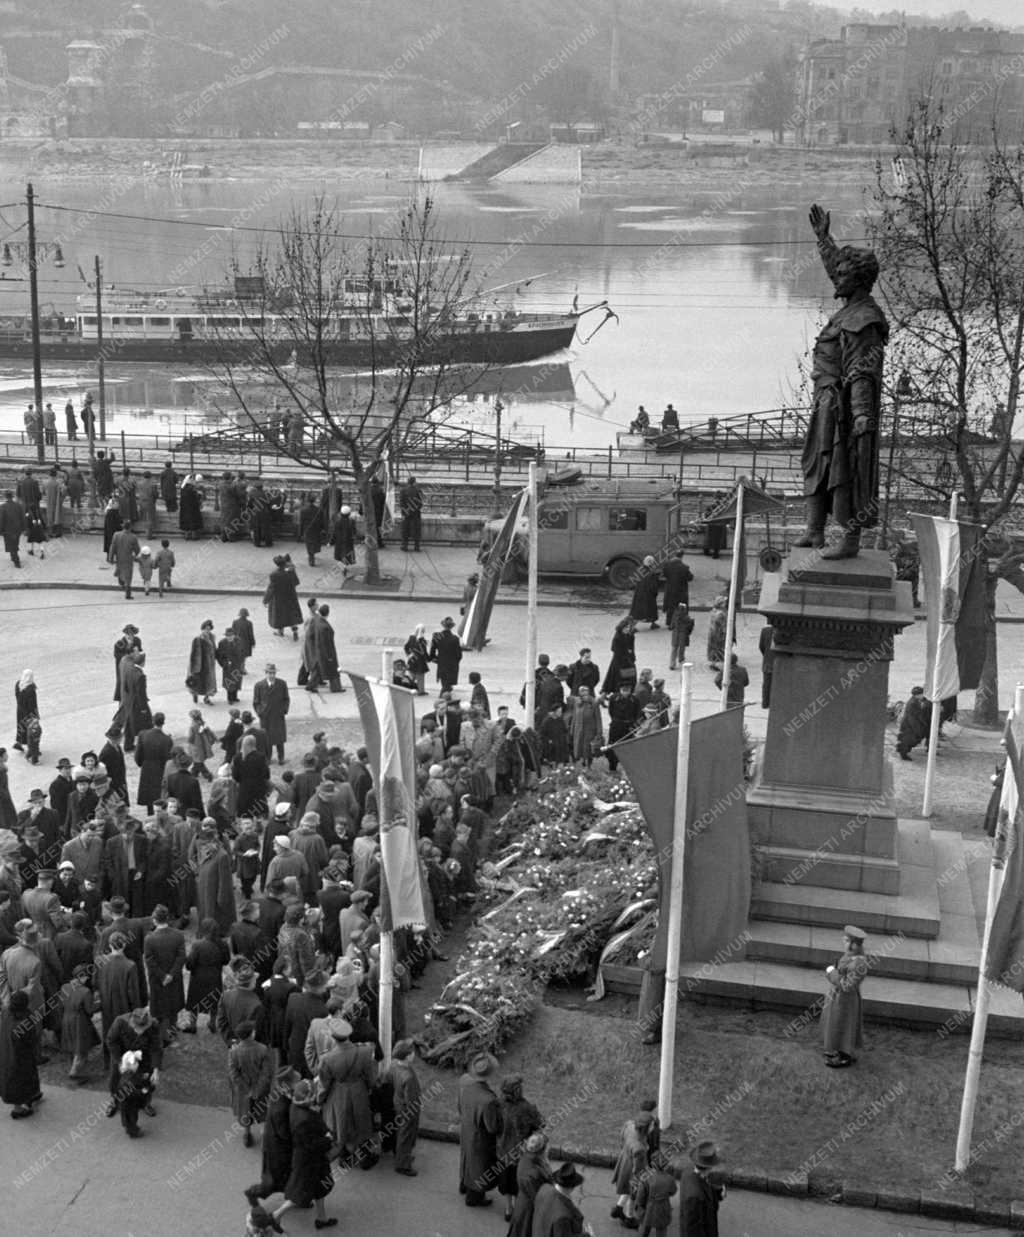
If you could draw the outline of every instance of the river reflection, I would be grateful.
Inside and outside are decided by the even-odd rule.
[[[592,196],[569,187],[494,188],[440,185],[434,189],[448,253],[470,241],[480,283],[501,301],[513,296],[518,308],[567,310],[576,296],[581,306],[607,300],[618,316],[593,333],[603,317],[600,310],[584,318],[571,350],[537,365],[553,373],[538,383],[491,373],[483,391],[459,410],[460,421],[493,431],[493,401],[501,394],[504,433],[557,446],[605,448],[644,403],[653,419],[672,401],[684,422],[775,407],[792,393],[799,361],[832,297],[806,224],[807,199],[821,194],[791,186],[734,193],[629,189]],[[36,179],[37,229],[42,239],[62,238],[67,268],[40,271],[40,302],[69,312],[85,286],[74,268],[91,273],[95,254],[103,261],[105,282],[122,287],[194,286],[223,282],[234,258],[244,264],[260,237],[236,227],[276,226],[291,204],[324,189],[337,193],[353,235],[386,231],[411,190],[387,180],[318,185],[269,179],[265,182],[142,180],[116,192],[98,181]],[[172,373],[167,367],[112,365],[107,369],[110,422],[113,431],[176,433],[216,424],[224,399],[213,394],[208,374]],[[0,430],[21,430],[24,405],[32,398],[30,372],[24,365],[0,361]],[[65,364],[45,367],[44,395],[57,409],[96,386],[92,369]],[[849,189],[829,201],[838,238],[855,239],[862,231],[853,216],[861,197]],[[0,283],[0,315],[27,309],[25,285]],[[91,207],[149,220],[104,217],[76,212]],[[76,213],[52,211],[47,203],[74,207]],[[19,192],[7,185],[9,201]]]

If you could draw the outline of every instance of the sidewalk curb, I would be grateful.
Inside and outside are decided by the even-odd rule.
[[[1024,1201],[984,1200],[967,1188],[941,1192],[906,1192],[885,1188],[874,1188],[866,1182],[832,1182],[824,1194],[815,1190],[812,1176],[805,1172],[780,1172],[758,1167],[724,1169],[720,1177],[726,1185],[738,1189],[793,1198],[814,1198],[820,1201],[852,1207],[890,1211],[899,1214],[915,1214],[932,1218],[975,1222],[1024,1231]],[[547,1151],[551,1160],[571,1160],[579,1164],[610,1170],[614,1168],[616,1156],[573,1146],[550,1146]],[[419,1135],[428,1140],[447,1143],[459,1143],[459,1126],[453,1123],[441,1124],[420,1121]]]

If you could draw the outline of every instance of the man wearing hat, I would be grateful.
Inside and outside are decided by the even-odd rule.
[[[22,902],[25,915],[32,921],[42,939],[53,940],[64,925],[65,919],[59,898],[53,890],[56,873],[54,869],[46,868],[37,872],[37,886],[24,890],[22,897]]]
[[[128,904],[123,897],[116,895],[109,900],[111,922],[100,931],[97,952],[101,955],[109,951],[111,938],[116,934],[123,936],[126,943],[124,949],[125,956],[137,967],[140,996],[140,1003],[148,1001],[148,990],[144,958],[144,938],[153,926],[150,918],[133,918],[128,916]]]
[[[142,650],[142,643],[139,637],[139,630],[134,624],[127,624],[122,630],[122,634],[115,643],[113,647],[113,656],[115,664],[115,686],[113,698],[114,702],[120,702],[122,697],[121,687],[120,664],[124,656],[129,653]]]
[[[116,834],[107,840],[104,847],[104,891],[108,897],[120,896],[125,902],[132,916],[141,917],[143,913],[143,895],[148,847],[148,840],[138,827],[138,821],[130,817],[124,817],[118,821]]]
[[[69,982],[78,966],[86,965],[92,969],[94,950],[92,942],[86,937],[87,918],[82,912],[76,910],[70,914],[70,926],[56,935],[54,942],[54,948],[61,965],[62,983]]]
[[[455,620],[448,616],[442,620],[441,629],[433,634],[427,660],[436,663],[438,681],[442,692],[451,691],[459,680],[459,666],[462,656],[462,646],[460,638],[454,634]]]
[[[98,886],[102,879],[103,843],[101,822],[93,819],[81,827],[81,830],[64,845],[61,851],[61,863],[69,862],[73,865],[75,876],[81,888],[87,879]]]
[[[172,738],[164,732],[165,715],[160,711],[153,715],[152,726],[142,730],[137,736],[133,759],[140,770],[137,794],[137,802],[152,814],[154,804],[161,796],[163,773],[174,746]]]
[[[98,801],[98,796],[93,788],[91,775],[83,767],[76,767],[73,772],[74,787],[68,799],[66,819],[64,823],[66,833],[73,838],[86,822],[94,817]]]
[[[322,887],[316,895],[316,901],[322,913],[321,938],[323,948],[332,958],[337,959],[342,952],[339,919],[340,912],[351,904],[349,890],[343,887],[341,883],[345,876],[345,870],[336,861],[329,864],[322,874]]]
[[[229,929],[228,944],[233,957],[247,959],[261,979],[270,978],[275,950],[272,950],[258,923],[259,907],[255,901],[247,900],[239,908],[238,917]]]
[[[498,1183],[497,1137],[502,1123],[499,1101],[490,1081],[499,1066],[497,1061],[490,1053],[481,1053],[473,1057],[459,1083],[458,1107],[460,1120],[460,1191],[465,1197],[466,1207],[487,1207],[494,1201],[486,1196]]]
[[[285,1024],[284,1031],[288,1063],[306,1077],[310,1076],[305,1056],[305,1047],[310,1026],[314,1019],[327,1017],[326,994],[328,990],[328,978],[322,970],[312,970],[304,978],[302,992],[294,992],[289,996],[285,1012]]]
[[[719,1207],[725,1196],[725,1186],[712,1184],[709,1178],[709,1172],[721,1162],[714,1142],[706,1140],[698,1143],[691,1152],[692,1171],[684,1168],[679,1186],[680,1237],[718,1237],[717,1215]]]
[[[120,722],[113,720],[105,735],[106,741],[99,754],[99,761],[107,770],[114,791],[127,803],[129,799],[127,781],[125,756],[121,744],[123,737],[123,728]]]
[[[286,717],[290,708],[290,699],[287,684],[277,677],[276,664],[267,662],[264,677],[254,686],[253,709],[259,719],[269,745],[276,748],[279,765],[285,761]]]
[[[579,1206],[584,1178],[573,1162],[565,1162],[554,1171],[551,1182],[542,1183],[534,1199],[532,1229],[533,1237],[569,1237],[574,1234],[582,1234],[589,1231]]]
[[[291,832],[290,839],[293,851],[305,860],[306,868],[305,874],[300,878],[300,886],[307,905],[314,905],[320,884],[320,874],[327,865],[329,859],[327,845],[318,830],[320,819],[316,812],[307,812],[300,819],[298,827]]]
[[[30,791],[26,808],[17,815],[16,829],[20,831],[30,824],[34,825],[42,834],[46,856],[49,862],[54,862],[59,854],[61,839],[61,828],[63,821],[52,809],[46,806],[46,797],[43,791],[37,788]]]
[[[111,1060],[110,1087],[111,1100],[106,1115],[112,1118],[119,1109],[120,1064],[125,1053],[141,1053],[136,1074],[136,1083],[147,1092],[145,1110],[149,1116],[156,1115],[147,1095],[158,1083],[163,1051],[163,1041],[160,1029],[147,1006],[143,1005],[115,1018],[104,1040]]]
[[[211,698],[216,692],[216,643],[213,633],[213,620],[205,620],[201,625],[200,632],[192,640],[187,674],[185,684],[192,697],[193,703],[197,703],[201,694],[205,705],[213,704]]]
[[[50,803],[50,807],[56,818],[62,837],[67,836],[64,830],[66,822],[68,800],[74,788],[74,784],[72,776],[72,765],[70,759],[66,757],[61,757],[57,764],[57,775],[51,783],[48,789],[48,796]]]
[[[256,990],[257,974],[250,960],[242,956],[235,956],[230,961],[229,966],[235,986],[224,990],[218,1004],[215,1019],[215,1027],[228,1047],[238,1036],[238,1028],[245,1022],[253,1023],[255,1039],[264,1044],[267,1040],[266,1010]]]
[[[152,931],[145,936],[143,954],[150,995],[149,1006],[165,1040],[185,1004],[183,973],[185,961],[185,937],[182,931],[170,925],[170,912],[164,904],[154,906],[152,913]]]
[[[287,891],[283,878],[274,878],[265,882],[263,895],[258,902],[257,923],[273,956],[276,956],[280,929],[283,923],[286,908],[283,900]]]
[[[221,935],[226,935],[235,917],[235,902],[231,859],[218,837],[215,821],[205,817],[197,834],[194,849],[196,910],[198,921],[213,919],[217,921]]]
[[[324,1055],[319,1064],[318,1079],[326,1095],[323,1110],[323,1118],[339,1151],[340,1163],[357,1163],[364,1169],[368,1169],[379,1160],[379,1149],[375,1141],[370,1096],[377,1075],[373,1047],[369,1044],[351,1042],[353,1026],[339,1014],[333,1014],[327,1024],[334,1046]]]

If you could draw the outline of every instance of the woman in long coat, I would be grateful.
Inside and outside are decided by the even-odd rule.
[[[404,646],[408,673],[415,679],[418,694],[423,695],[427,694],[424,687],[425,677],[429,667],[429,648],[426,638],[426,628],[424,624],[418,624]]]
[[[193,477],[188,475],[183,482],[180,493],[179,506],[179,528],[185,535],[185,540],[196,540],[203,529],[203,518],[201,508],[202,497]]]
[[[328,1026],[337,1043],[322,1059],[319,1071],[319,1081],[324,1095],[323,1118],[343,1161],[349,1156],[360,1152],[367,1157],[374,1134],[370,1092],[377,1078],[372,1045],[350,1043],[352,1027],[345,1019],[331,1019]]]
[[[126,751],[132,751],[137,735],[153,725],[148,695],[148,684],[144,668],[146,659],[145,652],[137,651],[122,657],[120,672],[121,694],[122,699],[118,717],[122,722],[124,733],[124,746]]]
[[[335,560],[342,563],[346,567],[355,563],[355,547],[356,525],[348,506],[342,506],[335,522],[332,538]]]
[[[172,906],[175,888],[171,883],[173,857],[171,840],[164,833],[156,820],[147,820],[143,825],[143,830],[148,842],[146,854],[146,869],[143,881],[143,913],[149,915],[157,905]]]
[[[44,483],[43,488],[46,507],[46,520],[47,526],[55,536],[61,535],[64,516],[64,500],[66,492],[65,487],[56,467],[53,467],[48,478]]]
[[[298,640],[298,627],[303,623],[303,616],[297,594],[299,580],[294,568],[284,556],[276,556],[274,560],[275,570],[270,573],[268,585],[263,600],[267,608],[268,622],[278,635],[283,635],[283,627],[291,627],[294,639]]]
[[[217,921],[211,918],[205,919],[201,918],[199,924],[199,935],[189,950],[185,965],[190,974],[186,1008],[195,1015],[209,1013],[212,1023],[221,994],[221,971],[229,960],[230,954]]]
[[[841,1068],[852,1065],[863,1042],[862,1000],[859,988],[868,973],[868,963],[863,951],[865,935],[862,929],[849,925],[844,930],[845,951],[835,965],[827,968],[826,975],[829,985],[822,1014],[823,1045],[826,1063],[830,1068]]]
[[[612,655],[602,686],[602,693],[607,695],[616,691],[620,683],[624,679],[634,685],[636,681],[635,622],[631,615],[617,623],[610,647]]]
[[[501,1086],[501,1130],[498,1140],[497,1148],[500,1166],[499,1191],[506,1198],[505,1220],[510,1222],[518,1189],[517,1167],[525,1142],[530,1135],[541,1129],[544,1123],[539,1110],[523,1096],[523,1081],[520,1075],[512,1075],[503,1080]]]
[[[323,1199],[331,1192],[333,1185],[329,1156],[331,1143],[330,1136],[316,1105],[315,1090],[311,1082],[302,1079],[294,1088],[289,1120],[292,1143],[292,1168],[284,1190],[286,1202],[274,1212],[277,1221],[289,1208],[314,1206],[316,1227],[325,1227],[326,1215]]]
[[[21,990],[11,994],[6,1007],[0,1008],[0,1100],[13,1106],[11,1117],[22,1118],[31,1115],[33,1103],[42,1099],[37,1064],[37,1023],[30,1010],[30,1001],[27,991]]]
[[[265,815],[270,772],[269,764],[258,748],[257,740],[252,734],[242,738],[241,749],[232,762],[232,775],[238,787],[236,810],[238,816]]]
[[[572,757],[574,761],[581,761],[585,767],[590,767],[596,750],[603,742],[603,724],[600,707],[589,687],[580,686],[577,695],[570,697],[572,711],[569,717],[569,728],[572,747]]]
[[[460,1119],[460,1191],[465,1193],[467,1205],[481,1205],[487,1191],[497,1185],[497,1136],[501,1127],[501,1115],[498,1100],[488,1080],[497,1069],[497,1061],[489,1053],[480,1053],[470,1061],[466,1073],[459,1079],[458,1107]]]
[[[292,1162],[292,1142],[290,1121],[291,1095],[295,1084],[300,1081],[300,1075],[288,1065],[277,1070],[268,1102],[262,1141],[262,1179],[260,1185],[260,1198],[276,1193],[283,1193],[291,1172]]]
[[[546,1155],[547,1137],[543,1132],[538,1131],[528,1136],[516,1167],[516,1194],[507,1237],[532,1237],[534,1201],[541,1185],[552,1182],[552,1171]]]
[[[638,622],[649,622],[652,630],[658,627],[658,605],[657,601],[660,579],[655,559],[647,555],[638,571],[631,604],[631,616]]]
[[[75,967],[73,977],[61,989],[60,996],[62,1007],[61,1032],[61,1051],[72,1056],[69,1074],[71,1078],[80,1077],[89,1053],[101,1042],[93,1023],[93,1014],[98,1007],[94,993],[88,982],[92,966],[84,963]]]
[[[322,510],[316,503],[312,495],[307,495],[305,503],[300,511],[298,525],[298,540],[304,542],[310,567],[315,565],[315,557],[323,548],[325,534],[324,529],[324,520]]]
[[[114,534],[122,528],[122,521],[120,511],[116,499],[111,498],[107,504],[104,516],[103,531],[103,553],[106,560]]]
[[[192,639],[186,685],[195,703],[201,694],[206,705],[212,704],[210,697],[217,692],[216,671],[216,644],[213,634],[213,624],[211,620],[207,620],[202,623],[200,634]]]
[[[15,750],[21,751],[29,743],[28,728],[33,719],[38,720],[37,689],[31,669],[25,669],[14,688],[16,703],[16,739],[14,744]]]

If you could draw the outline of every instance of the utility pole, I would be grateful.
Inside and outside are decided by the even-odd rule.
[[[494,474],[494,518],[500,518],[502,505],[501,498],[502,443],[501,432],[503,405],[499,396],[495,403],[494,407],[496,426],[496,444]]]
[[[36,239],[34,207],[34,195],[32,183],[27,184],[27,218],[29,281],[35,408],[37,431],[37,458],[40,463],[45,462],[44,433],[42,423],[43,401],[39,306],[38,295]]]
[[[96,255],[94,261],[96,301],[97,341],[97,366],[99,397],[99,411],[100,441],[106,442],[105,380],[105,369],[102,308],[102,278],[100,258]]]

